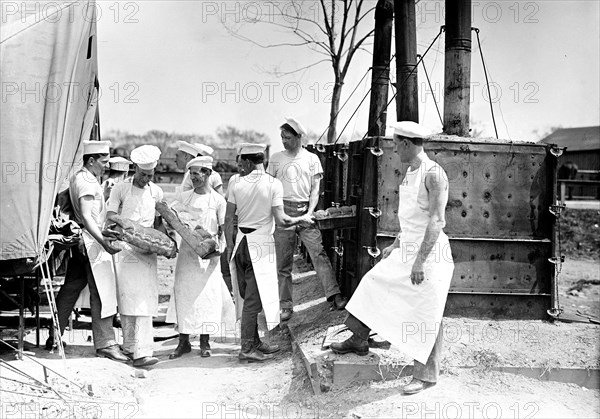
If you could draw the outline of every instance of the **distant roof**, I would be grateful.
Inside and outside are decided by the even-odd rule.
[[[559,129],[540,141],[549,144],[555,144],[561,147],[567,147],[567,151],[600,150],[600,126],[572,128]]]

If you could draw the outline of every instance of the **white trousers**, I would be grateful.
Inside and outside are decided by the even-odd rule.
[[[120,314],[123,334],[123,352],[128,353],[133,353],[134,360],[140,358],[153,355],[153,333],[152,316],[133,316]]]

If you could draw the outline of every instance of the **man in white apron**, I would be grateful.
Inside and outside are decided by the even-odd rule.
[[[207,357],[211,355],[209,335],[218,333],[222,335],[227,329],[234,330],[235,320],[235,310],[233,302],[221,274],[219,256],[202,260],[186,242],[182,240],[175,270],[174,288],[167,313],[167,322],[176,323],[176,329],[179,333],[179,344],[169,358],[173,359],[191,351],[190,334],[200,334],[200,357]],[[224,251],[224,238],[221,233],[225,218],[226,200],[211,187],[208,182],[212,168],[213,159],[209,157],[198,157],[187,163],[187,170],[194,185],[194,189],[178,193],[170,206],[176,211],[180,220],[192,230],[199,226],[212,235],[215,241],[220,244],[218,251]]]
[[[60,335],[64,332],[66,324],[80,293],[85,287],[89,285],[92,323],[92,333],[97,356],[123,362],[127,361],[127,357],[122,354],[115,339],[115,334],[112,326],[117,304],[116,297],[115,275],[111,255],[120,252],[102,237],[101,228],[106,215],[104,198],[99,180],[109,160],[109,141],[83,141],[83,167],[70,179],[69,192],[76,222],[83,226],[83,234],[80,246],[73,247],[64,283],[57,296],[56,301]],[[54,336],[50,335],[46,344],[47,348],[51,350]]]
[[[144,253],[124,242],[119,242],[122,250],[114,260],[116,273],[118,309],[120,314],[123,334],[123,351],[133,358],[134,366],[141,367],[155,364],[159,360],[153,356],[153,332],[152,317],[158,314],[158,305],[157,255],[153,253]],[[159,220],[154,205],[163,199],[163,190],[152,182],[154,171],[161,153],[157,147],[150,145],[144,145],[132,150],[130,157],[131,161],[136,164],[135,172],[132,177],[114,186],[108,202],[108,219],[117,214],[144,227],[155,227]]]
[[[279,347],[262,342],[259,338],[257,317],[260,312],[264,310],[267,326],[270,331],[280,323],[277,269],[273,237],[274,221],[279,225],[290,226],[301,224],[310,225],[313,221],[307,216],[291,218],[283,212],[283,188],[281,182],[266,173],[263,164],[266,145],[245,143],[240,145],[238,152],[244,175],[238,177],[228,185],[228,199],[225,226],[227,249],[230,254],[230,265],[237,315],[241,320],[241,349],[239,356],[240,362],[261,362],[272,358],[272,353],[279,351]],[[233,240],[233,218],[237,212],[238,218],[238,229],[235,244]]]
[[[122,181],[127,177],[130,167],[131,162],[123,157],[117,156],[109,159],[109,176],[102,184],[105,201],[107,201],[110,195],[113,185]]]
[[[178,149],[176,153],[175,161],[178,168],[185,171],[181,186],[183,191],[192,190],[194,187],[189,174],[186,168],[188,162],[197,157],[203,157],[201,156],[211,157],[214,150],[210,147],[202,144],[197,143],[191,144],[185,141],[178,141],[177,144]],[[209,185],[220,194],[223,195],[223,183],[220,174],[216,171],[212,169],[209,181]]]
[[[280,126],[281,137],[285,150],[273,154],[270,159],[267,172],[282,182],[284,191],[284,212],[288,215],[294,217],[304,215],[312,216],[319,201],[320,182],[323,174],[323,168],[318,157],[302,147],[302,136],[306,134],[306,130],[300,122],[293,118],[286,118],[285,123]],[[274,234],[277,256],[281,313],[282,322],[291,319],[293,313],[292,282],[293,259],[297,237],[301,240],[308,252],[327,299],[336,310],[343,310],[347,303],[347,298],[343,297],[330,261],[323,247],[321,231],[313,225],[308,227],[299,227],[285,228],[278,225]]]
[[[398,122],[395,128],[394,137],[402,162],[410,164],[399,189],[399,211],[400,231],[394,243],[383,251],[383,259],[363,277],[346,308],[350,313],[345,322],[354,335],[340,343],[333,343],[330,347],[334,352],[342,354],[353,352],[359,355],[367,355],[369,348],[368,341],[370,330],[374,331],[414,359],[413,380],[403,389],[406,394],[413,394],[437,383],[442,343],[442,318],[454,267],[448,239],[443,230],[445,223],[445,209],[448,198],[448,180],[445,172],[438,164],[429,159],[423,150],[423,140],[431,134],[428,129],[414,122]]]

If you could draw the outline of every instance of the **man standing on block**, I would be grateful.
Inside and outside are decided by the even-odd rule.
[[[302,147],[302,136],[307,133],[302,124],[293,118],[286,118],[286,122],[280,127],[282,140],[285,150],[274,154],[269,161],[267,172],[282,182],[284,193],[284,210],[286,214],[294,217],[304,215],[311,217],[318,203],[319,197],[320,182],[323,172],[322,166],[317,156]],[[288,321],[293,314],[292,277],[293,258],[296,247],[296,237],[298,236],[307,249],[318,277],[323,287],[327,300],[331,302],[334,308],[341,310],[346,306],[347,300],[342,296],[330,261],[323,247],[320,230],[314,225],[306,227],[277,227],[274,236],[276,245],[281,313],[281,321]]]
[[[230,254],[230,265],[237,315],[241,320],[241,350],[238,356],[241,362],[258,362],[273,358],[272,353],[279,351],[279,347],[262,342],[259,338],[257,317],[260,312],[264,310],[268,330],[272,329],[280,323],[277,272],[273,235],[274,222],[288,227],[300,224],[308,225],[313,223],[309,216],[290,217],[285,214],[283,208],[283,189],[281,182],[266,173],[263,164],[266,145],[245,143],[240,145],[238,153],[243,175],[228,184],[228,200],[226,212],[225,229],[228,254]],[[238,229],[235,244],[233,238],[233,218],[237,212],[238,218]]]
[[[127,358],[119,349],[113,328],[113,317],[116,313],[117,300],[116,296],[115,273],[111,255],[120,251],[114,247],[102,236],[101,228],[106,216],[106,207],[101,186],[99,181],[109,160],[109,141],[83,141],[83,167],[70,179],[69,192],[75,219],[83,228],[82,239],[79,246],[74,246],[65,277],[65,281],[56,298],[59,331],[61,336],[81,291],[88,285],[89,287],[93,338],[96,355],[125,363]],[[46,343],[46,349],[52,349],[54,337],[53,332]]]
[[[118,306],[123,332],[123,351],[132,357],[134,366],[141,367],[152,365],[159,361],[153,356],[153,330],[152,317],[158,313],[158,296],[157,253],[144,253],[121,241],[122,250],[115,259]],[[155,204],[163,199],[163,190],[151,181],[161,153],[157,147],[152,145],[143,145],[131,151],[130,159],[136,165],[134,175],[113,187],[108,203],[108,221],[115,214],[145,227],[157,226],[160,220],[155,210]]]
[[[349,313],[345,323],[354,335],[340,343],[334,343],[329,346],[336,353],[342,354],[353,352],[359,355],[367,355],[369,351],[368,339],[370,331],[374,331],[414,359],[413,380],[403,389],[405,394],[413,394],[435,384],[438,378],[442,343],[442,319],[454,266],[447,236],[443,231],[445,224],[445,209],[448,198],[448,180],[445,171],[423,152],[423,141],[431,134],[428,129],[414,122],[407,121],[396,123],[394,136],[401,162],[410,165],[399,187],[399,203],[398,216],[400,224],[400,231],[392,245],[383,250],[383,259],[364,276],[346,307]]]

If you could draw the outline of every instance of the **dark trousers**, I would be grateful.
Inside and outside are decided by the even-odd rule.
[[[64,283],[61,287],[56,299],[57,313],[61,336],[62,336],[70,315],[81,292],[88,284],[90,293],[90,300],[92,323],[92,330],[95,349],[106,348],[117,344],[113,327],[113,316],[102,318],[101,313],[102,305],[94,277],[91,268],[89,259],[83,247],[83,242],[78,246],[72,246],[72,255],[69,261]]]
[[[249,251],[246,237],[244,237],[239,244],[235,257],[235,261],[237,276],[237,280],[240,296],[244,299],[242,312],[241,327],[241,339],[248,341],[254,339],[257,328],[257,321],[258,315],[262,310],[262,304],[257,284]]]
[[[435,383],[438,379],[440,370],[440,363],[443,338],[443,331],[442,324],[440,324],[440,329],[437,336],[436,341],[433,347],[426,364],[421,363],[414,359],[413,373],[413,377],[423,381]],[[368,340],[371,329],[354,316],[352,314],[348,314],[345,323],[351,331],[363,340]]]

